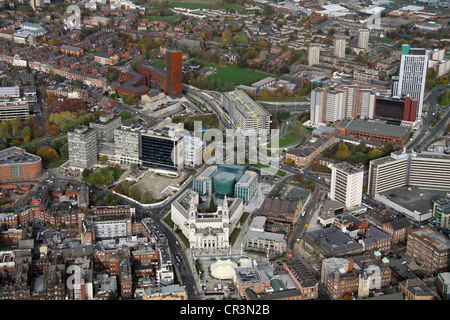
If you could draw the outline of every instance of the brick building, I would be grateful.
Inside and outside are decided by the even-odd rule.
[[[385,143],[391,143],[398,146],[402,146],[409,140],[411,129],[410,127],[393,125],[376,122],[360,120],[346,120],[336,125],[340,135],[344,136],[348,135],[360,139]]]
[[[167,50],[166,53],[166,66],[165,71],[155,67],[144,64],[141,64],[138,72],[131,71],[121,72],[120,77],[121,84],[116,91],[120,95],[128,95],[136,98],[148,93],[151,89],[150,87],[159,89],[168,95],[174,98],[180,98],[183,89],[182,80],[182,52]]]
[[[432,227],[425,227],[420,229],[415,230],[408,232],[407,240],[406,255],[416,260],[416,263],[433,272],[447,271],[450,266],[450,239],[446,236],[440,233]]]
[[[0,181],[2,182],[18,180],[35,179],[39,177],[42,172],[42,159],[38,156],[26,152],[22,149],[17,147],[12,147],[7,149],[0,151]]]

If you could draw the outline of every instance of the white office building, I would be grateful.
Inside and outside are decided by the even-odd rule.
[[[328,90],[327,93],[326,104],[325,121],[330,122],[336,122],[345,119],[345,92],[340,90]]]
[[[426,78],[428,66],[428,54],[426,49],[411,48],[407,45],[403,44],[402,49],[400,71],[398,79],[398,83],[395,92],[392,92],[394,96],[404,97],[409,96],[413,99],[418,99],[418,108],[417,117],[421,119]]]
[[[369,29],[361,29],[359,30],[358,41],[358,47],[366,50],[367,51],[369,47],[370,32]]]
[[[345,58],[346,39],[345,37],[341,36],[337,36],[335,37],[334,50],[334,55],[337,57],[341,58]]]
[[[357,167],[344,162],[335,164],[331,165],[331,178],[330,199],[338,201],[344,204],[346,208],[353,208],[361,205],[362,199],[364,171],[364,167]]]
[[[244,136],[268,135],[270,130],[271,114],[260,105],[252,99],[242,90],[235,90],[237,91],[226,92],[222,94],[222,103],[224,107],[228,112],[232,121],[236,128],[241,130]]]
[[[368,181],[368,193],[372,198],[377,194],[390,190],[405,186],[413,186],[425,189],[434,190],[450,191],[450,156],[443,153],[435,152],[424,152],[420,153],[412,152],[399,151],[393,153],[389,156],[370,161]]]
[[[141,163],[140,157],[141,153],[141,147],[140,128],[133,125],[129,126],[123,125],[121,127],[114,130],[114,148],[116,161],[121,165],[140,165]]]
[[[202,153],[204,149],[206,144],[201,138],[189,135],[184,135],[184,165],[187,166],[193,167],[197,165],[202,165]]]
[[[72,168],[82,170],[86,168],[91,169],[97,162],[97,134],[95,129],[89,128],[86,126],[80,126],[68,132],[69,165]]]
[[[320,60],[320,54],[321,46],[320,44],[310,43],[308,49],[308,65],[311,66],[317,64],[319,64]]]

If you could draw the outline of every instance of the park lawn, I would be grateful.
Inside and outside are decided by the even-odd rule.
[[[221,79],[222,89],[227,83],[233,87],[241,85],[249,85],[253,83],[271,76],[271,75],[263,73],[250,70],[236,68],[234,67],[226,67],[216,66],[216,68],[220,70],[219,72],[214,74],[209,77],[215,80]]]
[[[127,120],[133,118],[133,114],[131,112],[127,111],[123,111],[120,113],[121,119],[122,120]]]
[[[274,173],[275,173],[280,176],[282,176],[286,175],[286,172],[282,170],[280,170],[276,168],[263,164],[259,163],[255,164],[250,164],[250,165],[258,168],[267,171]]]
[[[265,73],[244,69],[240,69],[235,67],[223,66],[205,61],[201,59],[193,59],[193,63],[198,63],[208,67],[212,67],[216,68],[220,71],[207,77],[214,79],[214,80],[221,79],[221,83],[222,89],[227,84],[233,87],[240,85],[249,85],[253,83],[271,76],[273,75]]]
[[[67,159],[60,159],[56,161],[49,164],[48,165],[49,168],[57,168],[59,167],[67,161],[69,160]]]
[[[176,17],[172,16],[146,16],[146,18],[150,21],[158,20],[166,22],[171,24],[176,22]]]
[[[123,169],[114,169],[116,168],[113,169],[114,173],[114,179],[117,180],[119,179],[122,174],[127,170]]]
[[[383,42],[387,43],[391,43],[395,41],[395,40],[387,38],[377,37],[373,37],[372,40],[375,41]]]
[[[291,133],[286,133],[279,141],[279,147],[284,147],[292,144],[300,140],[301,136]]]

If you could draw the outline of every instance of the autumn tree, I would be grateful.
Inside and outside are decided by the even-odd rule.
[[[56,150],[48,146],[41,146],[38,150],[36,154],[37,155],[41,157],[44,163],[48,164],[58,160],[59,158],[59,156]]]
[[[372,149],[368,154],[368,158],[371,160],[381,157],[383,154],[382,150],[378,149]]]
[[[129,196],[134,199],[136,200],[140,200],[140,195],[141,197],[142,192],[138,185],[134,184],[129,189]]]
[[[14,135],[19,135],[20,132],[22,128],[22,119],[19,117],[15,117],[11,122],[11,126],[13,134]]]
[[[343,143],[339,143],[338,147],[337,156],[339,158],[343,158],[348,156],[349,150],[349,149],[346,143],[342,142]]]

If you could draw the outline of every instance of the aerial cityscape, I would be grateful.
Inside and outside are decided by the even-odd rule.
[[[450,0],[280,0],[2,0],[0,10],[0,300],[134,300],[157,301],[237,301],[259,304],[260,309],[231,305],[221,310],[192,306],[175,310],[180,315],[247,314],[268,315],[270,301],[287,300],[450,300]]]

